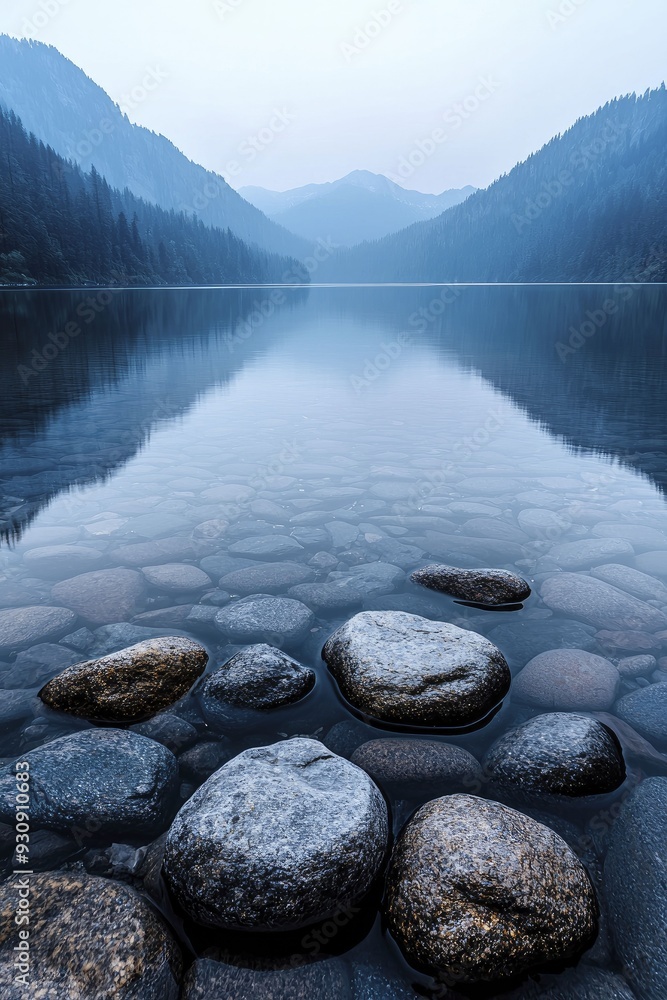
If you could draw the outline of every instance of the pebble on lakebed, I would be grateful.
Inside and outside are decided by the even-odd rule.
[[[51,708],[77,716],[104,721],[130,722],[147,718],[174,704],[184,696],[204,671],[208,660],[208,655],[204,647],[190,639],[179,637],[167,637],[148,640],[102,658],[81,663],[68,668],[44,686],[40,692],[41,700]]]
[[[494,786],[503,790],[541,795],[587,796],[612,792],[624,782],[626,773],[622,750],[617,737],[610,729],[592,718],[575,714],[555,713],[536,717],[506,733],[492,745],[483,762],[486,774]]]
[[[205,702],[217,702],[240,708],[264,711],[293,703],[305,697],[315,685],[316,677],[314,670],[293,660],[277,649],[266,644],[257,644],[242,650],[206,678],[202,686],[202,696]]]
[[[246,750],[221,768],[198,789],[177,814],[167,837],[164,869],[168,885],[184,910],[201,925],[242,930],[292,930],[334,915],[341,906],[355,903],[367,893],[380,871],[388,846],[388,808],[379,790],[365,772],[327,750],[323,744],[309,739],[297,738],[271,746]]]
[[[165,921],[145,900],[132,889],[117,882],[76,873],[47,872],[30,876],[28,986],[17,979],[17,949],[21,927],[16,924],[18,893],[16,879],[0,884],[0,991],[4,1000],[24,1000],[29,996],[35,998],[75,998],[79,1000],[99,1000],[104,997],[122,1000],[175,1000],[179,997],[183,963],[180,949]]]
[[[492,606],[499,606],[520,603],[531,595],[531,586],[520,577],[508,571],[495,569],[466,569],[438,564],[427,566],[412,573],[410,578],[413,582],[433,590],[444,593],[461,600]]]
[[[404,830],[395,846],[389,870],[386,909],[389,929],[408,961],[416,967],[452,982],[467,984],[509,978],[552,963],[574,959],[592,944],[598,930],[599,906],[589,874],[571,849],[556,833],[534,820],[502,804],[468,795],[454,795],[433,800],[420,808]]]
[[[388,723],[429,727],[462,727],[478,722],[491,712],[508,693],[511,681],[510,670],[501,652],[489,641],[476,633],[448,624],[401,612],[364,612],[357,615],[331,636],[324,648],[323,655],[344,696],[352,706],[366,715]]]

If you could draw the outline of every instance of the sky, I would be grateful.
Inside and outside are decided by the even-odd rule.
[[[0,6],[0,31],[53,44],[124,106],[132,120],[167,136],[191,158],[226,177],[233,186],[257,185],[277,190],[334,180],[357,168],[384,174],[408,188],[433,193],[470,184],[483,187],[573,123],[613,97],[659,85],[666,76],[667,3],[663,0],[136,0],[12,0]]]

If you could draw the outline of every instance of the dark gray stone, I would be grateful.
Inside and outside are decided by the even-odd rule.
[[[650,740],[654,740],[662,744],[667,743],[667,682],[662,682],[641,688],[623,697],[617,702],[614,711],[618,717],[636,729],[641,735]]]
[[[186,974],[181,1000],[213,1000],[217,998],[228,1000],[352,1000],[346,967],[340,959],[332,959],[290,968],[271,970],[263,970],[225,964],[209,959],[198,959]],[[358,1000],[371,1000],[361,994]]]
[[[501,804],[464,794],[435,799],[420,808],[402,833],[395,847],[389,871],[386,910],[389,928],[410,963],[457,983],[475,983],[524,973],[547,963],[574,958],[590,945],[598,930],[598,905],[589,874],[567,844],[551,830],[520,813]]]
[[[231,757],[227,743],[209,741],[198,744],[186,750],[178,758],[182,776],[186,779],[194,781],[198,784],[205,780],[222,766]]]
[[[264,711],[293,703],[302,699],[315,686],[316,676],[314,671],[293,660],[277,649],[265,644],[257,644],[249,647],[234,655],[229,661],[205,678],[202,687],[202,698],[205,706],[211,702],[216,707],[232,706],[238,708]]]
[[[269,643],[280,647],[293,644],[302,640],[314,623],[314,613],[302,603],[289,598],[260,596],[255,599],[249,598],[231,605],[218,612],[215,620],[217,628],[231,641],[241,643]]]
[[[625,779],[626,771],[622,752],[618,739],[609,729],[590,717],[572,714],[555,713],[539,716],[508,732],[492,745],[483,762],[486,774],[496,787],[508,791],[577,797],[608,793],[619,787]]]
[[[165,855],[165,872],[170,888],[184,909],[201,924],[227,928],[288,930],[332,916],[343,904],[351,904],[365,895],[379,872],[388,843],[387,807],[377,787],[364,772],[328,751],[322,744],[308,739],[296,739],[272,746],[245,751],[214,774],[181,809],[170,830]]]
[[[531,589],[528,583],[516,575],[504,570],[468,570],[442,565],[430,565],[413,573],[411,577],[413,582],[433,590],[441,592],[462,600],[494,606],[518,603],[530,597]]]
[[[0,885],[0,989],[4,1000],[23,1000],[27,998],[75,998],[79,1000],[97,1000],[106,997],[116,1000],[178,1000],[183,963],[180,949],[166,923],[144,899],[127,886],[82,874],[47,872],[30,877],[30,957],[27,987],[17,980],[16,962],[19,929],[16,925],[17,890],[11,880]]]
[[[446,624],[399,612],[363,612],[350,620],[329,639],[324,648],[323,655],[343,694],[354,707],[369,716],[386,722],[419,726],[459,727],[474,723],[488,714],[507,694],[510,684],[509,668],[500,651],[480,635]]]
[[[31,824],[67,833],[83,841],[95,835],[116,835],[124,832],[133,835],[160,833],[169,822],[178,788],[178,767],[174,755],[161,745],[131,732],[107,729],[90,729],[59,738],[24,755],[22,759],[30,764]],[[14,816],[16,805],[16,785],[14,764],[0,768],[0,820],[9,823]]]
[[[71,610],[61,607],[32,606],[13,609],[0,610],[0,657],[62,636],[73,627],[76,621],[76,616]]]
[[[667,826],[664,819],[667,814],[667,778],[650,778],[638,786],[627,801],[611,831],[609,847],[604,868],[604,885],[613,941],[626,976],[640,1000],[661,1000],[667,996],[667,965],[665,961],[665,942],[667,935]]]
[[[40,692],[40,697],[50,708],[86,718],[109,721],[133,721],[146,718],[172,705],[183,697],[205,670],[209,655],[203,646],[187,638],[175,637],[164,637],[143,642],[97,660],[88,661],[68,668],[47,684]]]
[[[355,750],[351,757],[352,762],[367,772],[376,782],[406,797],[419,796],[429,789],[438,789],[442,793],[447,790],[463,790],[472,791],[482,783],[482,770],[480,764],[472,754],[458,747],[435,741],[403,739],[377,739],[365,743]]]
[[[197,730],[187,721],[171,713],[162,713],[147,721],[130,727],[130,731],[137,733],[163,745],[174,753],[178,753],[193,745],[198,737]]]
[[[8,689],[32,688],[37,687],[63,669],[74,664],[81,659],[78,655],[60,645],[46,643],[35,646],[18,654],[14,663],[11,667],[0,674],[0,687]]]
[[[505,1000],[570,1000],[636,1000],[635,994],[631,990],[624,979],[614,973],[589,966],[581,966],[557,977],[547,976],[541,986],[531,983],[507,996]]]

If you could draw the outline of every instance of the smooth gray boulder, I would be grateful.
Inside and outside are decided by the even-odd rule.
[[[580,574],[568,573],[559,573],[550,577],[542,584],[541,595],[545,604],[552,610],[588,623],[599,629],[621,630],[625,629],[654,632],[667,628],[667,614],[603,581]]]
[[[202,685],[202,696],[205,703],[210,702],[223,708],[227,706],[264,711],[299,701],[314,687],[316,676],[313,670],[295,661],[277,649],[266,644],[257,644],[240,651],[222,666],[206,677]]]
[[[605,711],[614,704],[620,684],[620,673],[612,663],[601,656],[577,649],[556,649],[543,652],[528,662],[514,680],[513,694],[517,699],[540,708],[573,711]]]
[[[208,654],[205,648],[192,640],[181,637],[165,637],[148,640],[102,658],[71,666],[47,683],[40,692],[41,700],[52,709],[86,718],[109,721],[134,721],[149,717],[172,705],[184,696],[204,671],[208,660]]]
[[[616,704],[614,711],[619,718],[633,727],[646,739],[656,741],[662,744],[667,743],[667,681],[640,688],[621,698]]]
[[[665,960],[665,942],[667,938],[667,805],[667,778],[648,778],[639,785],[625,803],[611,831],[604,869],[604,887],[613,941],[625,975],[640,1000],[663,1000],[667,995],[667,964]]]
[[[167,923],[145,899],[128,886],[112,881],[72,872],[47,872],[30,876],[29,919],[29,960],[24,971],[16,967],[21,930],[27,928],[16,924],[18,890],[15,879],[0,884],[0,991],[4,1000],[24,1000],[28,998],[75,998],[79,1000],[98,1000],[112,997],[116,1000],[178,1000],[183,966],[181,951]]]
[[[182,563],[168,563],[154,566],[144,566],[142,570],[143,576],[150,585],[158,588],[162,591],[177,593],[195,592],[214,585],[209,576],[196,566]]]
[[[82,574],[55,585],[51,592],[54,601],[70,609],[88,621],[101,625],[126,621],[138,613],[138,605],[145,591],[146,583],[143,576],[134,570],[126,569],[111,569]]]
[[[356,749],[350,758],[352,762],[363,769],[377,782],[406,797],[419,796],[429,789],[473,791],[480,788],[483,779],[481,765],[471,753],[456,746],[431,740],[397,739],[377,739],[365,743]]]
[[[313,580],[315,575],[312,569],[300,563],[282,562],[267,563],[236,569],[222,575],[219,581],[219,585],[223,590],[242,595],[249,595],[261,593],[268,594],[280,593],[291,587]],[[206,560],[202,560],[202,567],[208,571]]]
[[[470,984],[522,974],[551,962],[571,960],[591,945],[598,929],[598,905],[591,879],[579,859],[557,834],[534,820],[499,803],[467,795],[454,795],[433,800],[420,808],[404,830],[394,848],[387,881],[386,914],[390,931],[410,964],[455,983]]]
[[[412,573],[411,580],[417,584],[462,600],[491,606],[518,603],[528,598],[531,592],[530,584],[515,574],[505,570],[489,569],[472,570],[437,564],[427,566]]]
[[[366,894],[380,871],[388,843],[388,817],[386,804],[378,788],[364,772],[312,740],[299,738],[266,747],[247,750],[226,764],[202,785],[180,810],[169,831],[163,868],[171,890],[183,909],[199,923],[209,926],[250,930],[289,930],[330,917],[344,904],[352,904]]]
[[[619,589],[645,601],[658,600],[667,604],[667,588],[662,582],[647,574],[622,564],[607,564],[593,568],[590,575]]]
[[[350,620],[326,642],[323,655],[345,698],[362,713],[385,722],[428,727],[462,727],[478,721],[491,712],[507,694],[511,680],[509,668],[500,651],[482,636],[446,623],[438,622],[401,612],[362,612]]]
[[[576,797],[608,793],[619,787],[625,779],[626,769],[620,743],[613,732],[596,720],[583,715],[556,713],[536,717],[506,733],[491,746],[483,761],[485,773],[494,786],[505,791],[543,795],[562,795]]]
[[[577,570],[588,569],[597,564],[620,558],[631,559],[634,555],[633,546],[626,540],[619,538],[584,538],[576,541],[557,544],[550,549],[548,556],[561,568],[565,570]]]
[[[294,538],[290,536],[278,534],[246,538],[232,544],[229,548],[230,555],[254,559],[271,561],[283,559],[287,557],[296,557],[305,551],[303,546]]]
[[[0,610],[0,657],[53,639],[57,639],[72,629],[76,621],[76,615],[68,608],[41,606],[33,606]]]
[[[302,603],[290,598],[259,596],[255,598],[247,598],[226,607],[215,615],[215,625],[230,641],[240,643],[265,643],[279,646],[295,644],[302,640],[314,623],[315,617],[312,611]]]
[[[82,844],[96,835],[156,835],[163,831],[172,816],[179,785],[177,761],[173,754],[162,745],[132,732],[110,729],[90,729],[61,737],[22,755],[22,761],[29,763],[31,825],[70,834]],[[16,810],[16,773],[14,763],[0,768],[0,821],[13,822]]]

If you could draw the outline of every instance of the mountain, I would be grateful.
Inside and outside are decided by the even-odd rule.
[[[0,284],[34,284],[173,285],[287,282],[300,283],[301,266],[296,260],[280,257],[246,245],[229,230],[211,228],[183,213],[169,212],[138,198],[128,190],[121,192],[111,187],[94,167],[87,174],[26,132],[16,114],[0,110]]]
[[[122,190],[126,187],[138,197],[167,209],[199,216],[207,225],[230,229],[245,242],[255,243],[266,250],[301,257],[310,251],[306,244],[271,221],[246,201],[218,175],[192,162],[163,136],[131,123],[128,117],[99,86],[54,47],[37,42],[0,35],[0,106],[17,113],[27,129],[65,158],[73,161],[88,172],[93,165],[112,187]],[[160,86],[160,66],[147,74],[145,93]]]
[[[360,170],[351,173],[336,182],[313,184],[283,192],[276,192],[257,187],[242,187],[239,193],[250,202],[280,225],[301,237],[310,241],[329,237],[340,246],[350,246],[394,233],[418,221],[432,219],[447,209],[463,201],[477,189],[469,186],[459,190],[448,190],[438,196],[404,189],[384,176]]]
[[[667,93],[664,83],[659,89],[614,100],[554,139],[506,175],[432,221],[416,224],[399,233],[339,254],[325,267],[324,280],[375,281],[429,281],[442,282],[667,280]]]

